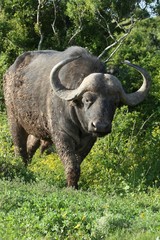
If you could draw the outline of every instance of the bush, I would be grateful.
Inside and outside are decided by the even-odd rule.
[[[29,169],[34,175],[37,181],[44,181],[48,183],[50,185],[52,185],[63,188],[62,187],[66,186],[66,182],[65,178],[64,169],[62,164],[59,158],[56,153],[53,153],[49,155],[46,155],[40,156],[40,154],[38,150],[37,152],[33,159],[32,163],[29,167]]]
[[[101,192],[114,192],[125,193],[129,191],[141,190],[151,186],[160,184],[160,176],[159,172],[160,166],[159,160],[160,150],[157,145],[159,140],[159,128],[156,123],[152,123],[152,116],[144,121],[140,113],[135,111],[129,112],[127,107],[123,107],[117,111],[113,124],[113,128],[112,133],[104,138],[99,139],[87,157],[82,164],[81,185],[85,189],[91,188]]]

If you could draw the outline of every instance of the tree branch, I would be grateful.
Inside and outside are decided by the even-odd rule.
[[[44,38],[44,36],[42,32],[40,18],[40,14],[41,4],[41,0],[38,0],[37,15],[37,25],[38,31],[40,38],[38,45],[38,50],[42,49],[41,48],[42,43]]]
[[[54,19],[52,24],[51,25],[53,32],[56,38],[57,38],[58,44],[60,44],[60,43],[57,31],[56,32],[55,26],[57,18],[57,8],[55,2],[55,0],[51,0],[53,1],[54,11]],[[60,3],[60,0],[59,1]]]
[[[117,45],[118,43],[118,45],[108,58],[104,61],[106,62],[110,60],[109,59],[112,57],[122,44],[123,42],[130,33],[133,27],[134,27],[134,23],[132,17],[131,19],[131,24],[130,28],[126,30],[127,29],[123,29],[125,32],[125,34],[110,45],[106,47],[98,57],[99,58],[100,58],[111,48]],[[112,39],[114,39],[113,35],[111,33],[109,27],[107,27],[108,31],[109,34]],[[118,26],[120,27],[119,23]]]
[[[107,51],[111,48],[119,43],[122,43],[129,33],[130,32],[126,33],[121,37],[113,43],[105,48],[102,53],[97,57],[100,58],[107,52],[105,51]]]
[[[82,11],[80,15],[78,17],[79,25],[74,33],[73,33],[68,42],[68,44],[71,44],[72,40],[81,32],[83,28],[82,23],[83,16],[85,12],[85,11],[86,10]]]
[[[68,44],[71,44],[72,40],[82,31],[82,26],[79,26],[77,30],[75,32],[71,37],[68,42]]]
[[[104,60],[105,63],[109,61],[115,53],[120,47],[122,44],[124,40],[123,38],[122,42],[121,40],[119,44],[115,49],[105,61]]]

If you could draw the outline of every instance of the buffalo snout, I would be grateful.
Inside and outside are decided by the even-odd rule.
[[[112,124],[110,122],[106,122],[98,120],[93,120],[95,121],[91,121],[89,124],[89,132],[96,133],[104,136],[105,135],[111,132]]]

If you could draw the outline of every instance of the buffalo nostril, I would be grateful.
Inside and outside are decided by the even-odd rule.
[[[98,122],[94,121],[96,122],[92,122],[91,125],[92,131],[99,132],[107,132],[107,133],[111,132],[111,124],[110,123],[106,123],[97,121]]]
[[[97,123],[92,122],[91,124],[94,129],[96,130],[97,129],[96,124]]]

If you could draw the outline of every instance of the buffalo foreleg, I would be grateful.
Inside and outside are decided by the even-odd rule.
[[[75,145],[74,141],[67,136],[63,135],[58,135],[60,136],[56,137],[55,142],[54,140],[56,147],[57,151],[61,159],[64,166],[67,182],[67,186],[70,187],[74,187],[72,188],[78,189],[78,183],[80,175],[80,161],[78,155],[77,156],[74,150],[75,150]]]
[[[67,155],[65,156],[63,156],[63,160],[62,161],[64,165],[66,177],[67,179],[67,185],[68,187],[72,187],[76,189],[78,189],[78,183],[80,175],[80,165],[78,159],[77,160],[76,155],[70,156],[69,159]]]

